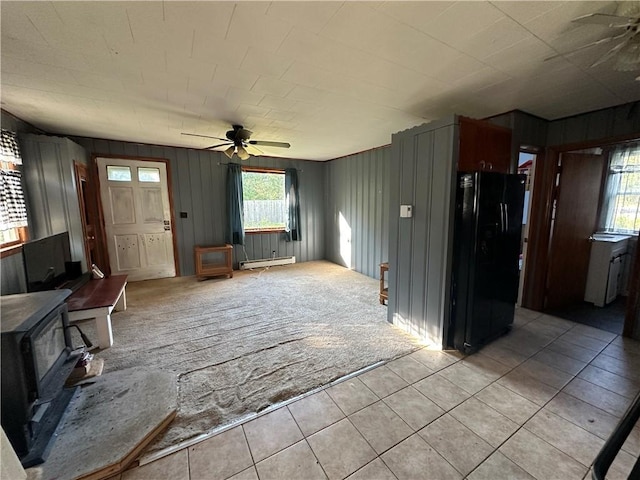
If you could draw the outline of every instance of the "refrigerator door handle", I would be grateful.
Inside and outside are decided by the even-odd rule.
[[[507,232],[509,229],[509,225],[508,208],[508,204],[506,203],[504,203],[504,218],[505,230],[503,231]]]
[[[503,233],[504,233],[504,216],[503,203],[499,203],[500,217],[500,232]]]

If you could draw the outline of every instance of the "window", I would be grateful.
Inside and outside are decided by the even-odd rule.
[[[20,166],[22,161],[15,133],[4,129],[1,131],[0,146],[0,247],[4,248],[19,245],[27,240],[27,214],[22,187]]]
[[[153,167],[138,167],[138,178],[139,182],[152,183],[160,183],[160,169]]]
[[[638,233],[640,229],[640,148],[638,144],[621,146],[612,152],[607,183],[607,192],[604,211],[605,217],[605,230],[613,232],[632,234]]]
[[[115,181],[128,182],[132,181],[132,179],[130,167],[126,166],[119,166],[107,165],[107,179],[110,181]]]
[[[244,208],[244,227],[246,232],[269,231],[284,231],[287,220],[287,206],[285,200],[285,176],[283,170],[262,169],[254,168],[243,168],[242,175],[243,200]]]

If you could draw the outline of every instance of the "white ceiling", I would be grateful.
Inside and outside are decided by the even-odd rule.
[[[252,139],[291,142],[291,149],[262,148],[269,155],[322,161],[389,143],[394,132],[454,113],[480,118],[519,108],[549,120],[640,99],[638,72],[616,72],[610,61],[591,69],[590,65],[613,45],[609,44],[586,49],[576,55],[546,59],[618,32],[605,26],[572,24],[574,17],[593,12],[615,13],[622,2],[531,1],[495,2],[118,2],[1,2],[1,108],[51,133],[200,148],[217,142],[208,139],[182,136],[181,132],[223,137],[232,123],[240,123],[254,132]]]

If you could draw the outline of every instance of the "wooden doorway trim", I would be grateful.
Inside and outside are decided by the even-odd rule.
[[[553,149],[548,149],[539,153],[536,159],[536,173],[534,178],[528,242],[528,264],[525,274],[522,299],[522,306],[537,311],[542,311],[544,307],[544,300],[548,260],[551,225],[551,214],[555,192],[555,182],[558,170],[558,163],[559,153]]]
[[[96,216],[88,214],[92,210],[90,205],[91,199],[91,192],[89,178],[89,170],[86,164],[74,161],[74,168],[77,196],[79,205],[83,235],[83,246],[85,255],[87,271],[91,271],[91,266],[94,261],[94,254],[91,252],[95,250],[95,228],[91,221]]]
[[[96,240],[106,265],[110,272],[107,245],[106,232],[102,204],[99,193],[100,191],[100,186],[98,178],[98,169],[97,158],[107,158],[138,161],[159,162],[166,164],[168,191],[171,219],[171,227],[173,251],[174,255],[175,276],[180,277],[179,261],[175,217],[175,211],[173,197],[173,185],[170,164],[169,160],[164,158],[130,156],[124,155],[102,154],[92,153],[92,175],[95,180],[95,195],[97,203],[98,217]]]
[[[527,269],[524,281],[522,306],[537,311],[543,311],[546,285],[546,277],[548,269],[552,210],[555,192],[556,177],[558,173],[558,160],[561,153],[597,147],[605,147],[636,140],[640,137],[640,132],[632,134],[605,139],[548,147],[538,157],[532,202],[531,223],[528,249],[531,249],[531,263]],[[635,289],[630,289],[627,304],[623,336],[634,329],[634,324],[640,313],[640,285]],[[640,269],[636,258],[634,274],[636,280]]]

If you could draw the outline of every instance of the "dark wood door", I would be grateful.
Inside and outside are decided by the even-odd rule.
[[[597,217],[603,170],[603,155],[563,153],[561,157],[561,171],[557,196],[555,220],[550,247],[550,260],[548,270],[545,309],[556,309],[578,303],[583,301],[587,275],[591,244],[589,238],[597,227]]]

